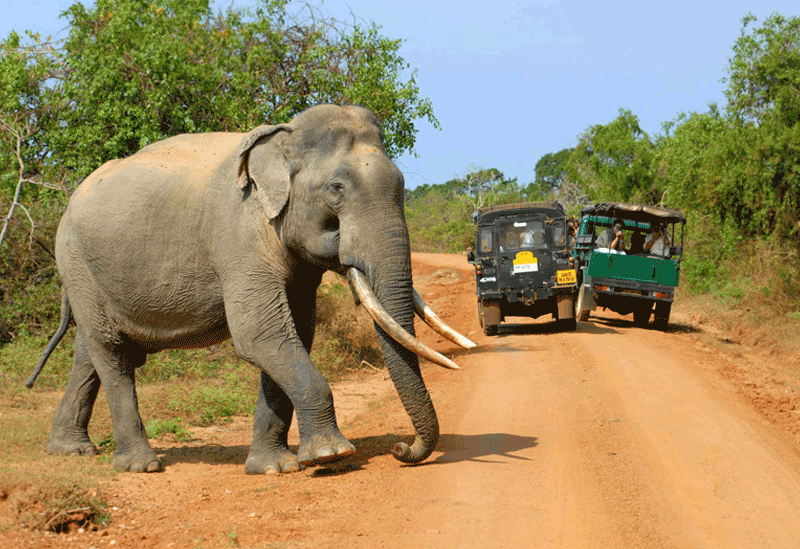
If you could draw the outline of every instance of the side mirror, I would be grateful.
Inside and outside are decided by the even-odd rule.
[[[469,263],[474,264],[475,260],[475,252],[473,251],[469,251],[467,254],[467,260]]]

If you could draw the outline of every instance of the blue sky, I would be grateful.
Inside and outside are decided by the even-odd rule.
[[[781,0],[674,1],[668,2],[573,0],[508,1],[500,0],[328,0],[321,4],[322,13],[351,22],[353,17],[380,25],[384,36],[405,39],[400,53],[418,73],[417,80],[422,95],[431,99],[443,130],[437,131],[425,121],[418,121],[417,158],[407,155],[397,160],[410,188],[423,183],[442,183],[475,168],[495,167],[524,184],[534,179],[536,162],[547,153],[575,146],[579,135],[591,125],[609,123],[623,107],[637,114],[645,131],[653,135],[681,112],[704,112],[712,101],[724,105],[722,80],[745,14],[751,12],[761,21],[775,11],[787,16],[799,16],[800,3]],[[66,25],[57,15],[75,0],[0,0],[0,37],[5,38],[11,30],[55,34]],[[215,0],[214,7],[254,5],[254,0]]]

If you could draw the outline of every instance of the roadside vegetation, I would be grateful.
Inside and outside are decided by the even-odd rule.
[[[677,113],[673,120],[665,121],[659,134],[651,136],[641,128],[638,117],[628,109],[620,109],[617,118],[605,124],[591,124],[578,138],[578,146],[544,155],[537,164],[534,181],[522,184],[492,168],[474,168],[446,183],[417,187],[406,192],[409,227],[417,251],[462,252],[475,238],[470,214],[480,206],[531,200],[559,200],[575,216],[583,205],[606,201],[634,202],[680,209],[688,219],[681,288],[693,295],[708,295],[733,309],[753,312],[754,322],[800,320],[800,93],[800,18],[774,15],[762,22],[746,15],[727,67],[726,105],[709,104],[707,112]]]

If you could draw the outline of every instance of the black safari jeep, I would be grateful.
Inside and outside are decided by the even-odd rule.
[[[576,326],[574,306],[577,289],[576,273],[570,255],[571,237],[567,230],[564,207],[558,202],[543,203],[527,203],[489,207],[475,212],[474,219],[477,225],[476,248],[468,253],[468,261],[474,265],[479,318],[486,336],[496,334],[500,323],[508,316],[537,317],[551,313],[561,329],[574,330]]]
[[[634,323],[647,326],[652,313],[656,327],[663,329],[667,327],[676,288],[679,284],[680,266],[683,248],[683,235],[686,221],[679,211],[644,205],[617,203],[602,203],[583,208],[575,240],[574,254],[578,267],[579,292],[576,313],[580,321],[588,320],[590,312],[597,307],[602,307],[623,315],[633,313]],[[616,225],[622,231],[622,249],[611,249]]]

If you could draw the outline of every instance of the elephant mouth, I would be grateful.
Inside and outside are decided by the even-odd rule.
[[[396,341],[419,356],[427,359],[436,364],[449,369],[461,369],[453,361],[425,345],[410,334],[395,321],[384,308],[372,290],[365,275],[357,269],[352,267],[347,270],[346,275],[358,303],[362,304],[373,319],[382,329]],[[416,291],[412,287],[412,294],[415,313],[435,331],[447,339],[465,348],[475,348],[476,344],[447,325],[425,303]]]

